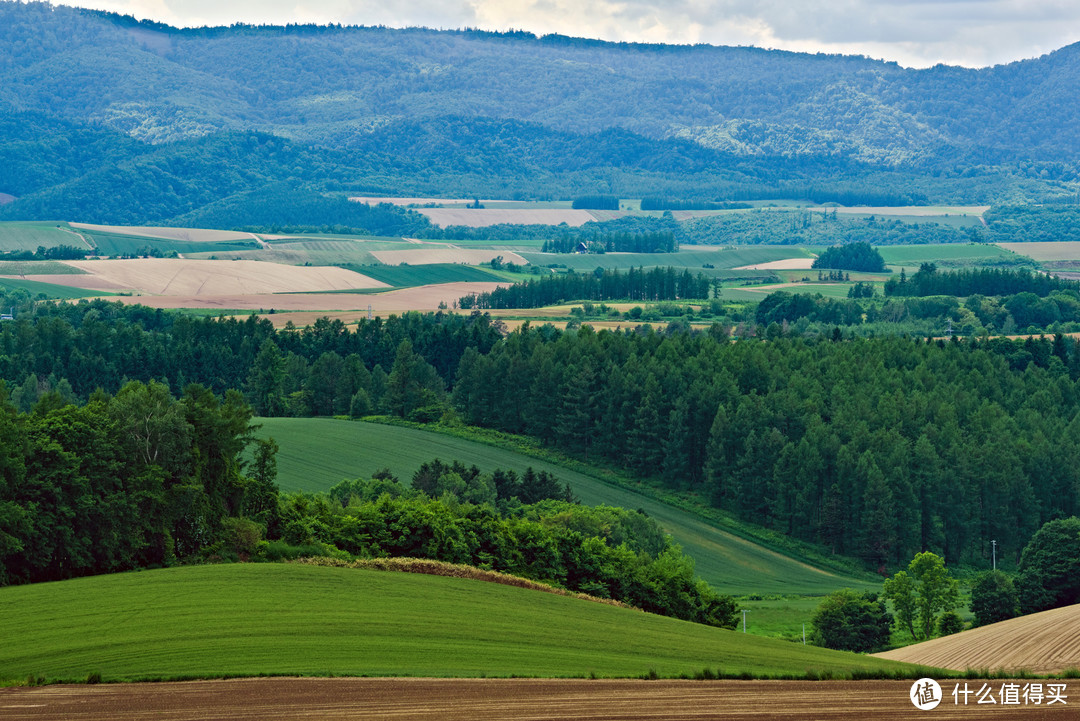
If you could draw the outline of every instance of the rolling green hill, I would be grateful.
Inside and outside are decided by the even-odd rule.
[[[96,672],[106,681],[159,678],[279,675],[477,676],[639,676],[652,670],[663,676],[700,672],[703,668],[768,675],[829,671],[842,676],[854,670],[903,672],[907,667],[899,663],[756,637],[603,604],[474,580],[354,569],[274,564],[236,564],[167,569],[92,577],[0,589],[0,680],[22,680],[31,675],[53,680],[81,680]]]
[[[568,483],[581,502],[592,505],[604,504],[643,510],[663,526],[695,561],[697,573],[721,592],[735,594],[761,593],[824,594],[841,587],[870,587],[864,582],[825,571],[756,544],[696,515],[638,493],[562,467],[499,448],[423,430],[321,418],[290,419],[263,418],[259,436],[273,436],[281,448],[278,457],[278,484],[284,491],[322,492],[344,479],[368,477],[375,471],[386,466],[407,485],[419,465],[436,457],[447,462],[458,460],[489,472],[498,467],[523,472],[528,466],[553,473],[561,482]]]

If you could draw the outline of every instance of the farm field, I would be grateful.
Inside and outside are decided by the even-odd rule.
[[[40,246],[48,248],[64,245],[85,248],[89,247],[77,234],[65,229],[66,223],[39,221],[29,221],[27,222],[0,222],[0,252],[25,250],[34,251]]]
[[[481,267],[453,264],[429,264],[427,265],[377,265],[351,266],[350,269],[392,287],[410,287],[453,282],[493,282],[506,279]]]
[[[587,255],[522,252],[521,256],[534,265],[545,266],[552,264],[559,264],[578,271],[592,270],[598,267],[609,269],[624,269],[642,266],[646,267],[667,266],[691,269],[692,273],[700,270],[708,263],[716,268],[729,270],[756,264],[799,258],[813,258],[812,254],[802,247],[744,246],[734,248],[726,248],[719,246],[683,245],[677,253],[609,253],[598,255]]]
[[[1026,246],[1039,244],[1004,244],[1000,245],[982,244],[940,244],[936,245],[915,245],[877,246],[877,250],[881,254],[887,265],[897,267],[917,267],[921,264],[932,262],[944,266],[977,266],[1009,259],[1020,261],[1028,260],[1032,254],[1024,252]]]
[[[81,269],[75,268],[60,261],[0,261],[0,276],[50,275],[85,274]]]
[[[661,524],[695,561],[697,573],[721,592],[736,594],[763,593],[823,594],[844,586],[870,588],[872,584],[824,571],[753,543],[690,513],[649,497],[531,457],[479,443],[433,432],[378,424],[319,418],[296,419],[260,418],[259,437],[274,437],[280,447],[278,458],[278,482],[283,491],[323,492],[342,480],[369,476],[375,471],[386,466],[407,485],[420,464],[438,458],[446,462],[457,460],[476,465],[488,473],[496,468],[511,469],[521,473],[528,467],[553,473],[563,483],[567,483],[584,504],[640,508]]]
[[[0,288],[5,292],[23,290],[29,293],[32,297],[36,297],[40,294],[49,299],[66,300],[102,296],[111,294],[97,290],[72,286],[67,284],[60,284],[47,281],[57,278],[63,279],[80,277],[75,275],[62,275],[58,276],[37,276],[37,280],[31,280],[20,278],[0,277]]]
[[[176,240],[192,243],[217,243],[255,240],[254,236],[250,233],[239,231],[149,226],[115,226],[97,225],[73,222],[69,225],[75,229],[104,234],[133,236],[142,239]]]
[[[1008,251],[1029,257],[1039,262],[1056,261],[1080,261],[1080,241],[1063,241],[1059,242],[1004,243],[997,244],[998,246]]]
[[[449,306],[467,294],[487,292],[506,283],[488,282],[458,282],[390,290],[383,292],[342,291],[338,292],[290,292],[222,295],[166,295],[120,296],[114,300],[129,304],[140,304],[157,308],[205,308],[247,311],[254,310],[270,310],[306,311],[309,323],[325,315],[355,320],[366,316],[368,310],[383,316],[411,311],[436,311],[442,302]],[[279,322],[283,325],[289,319],[301,326],[301,314],[291,314],[289,318],[280,317]],[[288,269],[298,269],[294,266],[279,266]]]
[[[372,721],[392,718],[407,721],[443,721],[447,720],[504,721],[532,718],[572,721],[591,719],[710,721],[809,719],[898,721],[912,718],[916,711],[909,699],[912,681],[737,681],[541,679],[261,678],[231,680],[0,689],[0,705],[10,710],[10,721],[112,721],[117,718],[196,719],[227,718],[236,721],[282,721],[313,716],[331,721]],[[1067,704],[1022,708],[1014,713],[995,707],[957,705],[949,697],[927,717],[949,719],[1067,719],[1075,715],[1075,708]],[[947,697],[957,682],[941,683]],[[998,690],[1003,682],[991,681],[991,687]]]
[[[298,267],[251,261],[201,260],[142,258],[141,259],[68,261],[71,266],[82,270],[112,288],[156,295],[183,296],[224,296],[236,294],[253,294],[386,287],[381,283],[346,269],[331,267]],[[76,285],[89,281],[85,276],[72,275],[70,285]]]
[[[16,680],[34,675],[56,680],[80,680],[95,672],[105,681],[253,675],[351,675],[452,677],[565,676],[637,677],[651,670],[668,677],[709,668],[760,675],[804,675],[808,669],[846,674],[855,670],[904,671],[903,663],[761,638],[591,601],[476,580],[415,574],[297,564],[264,563],[194,566],[115,574],[0,589],[0,679]]]
[[[453,226],[480,227],[503,224],[516,224],[529,225],[536,224],[557,226],[565,222],[568,226],[576,227],[598,219],[593,211],[564,208],[530,208],[517,209],[493,208],[472,209],[466,208],[417,208],[417,211],[427,216],[434,225],[445,227]]]
[[[464,249],[424,244],[401,250],[372,251],[372,255],[381,263],[388,265],[408,264],[413,265],[438,264],[455,264],[477,265],[488,262],[501,255],[504,261],[522,265],[528,262],[520,255],[512,251],[499,251],[478,248]]]
[[[810,269],[815,259],[807,257],[805,258],[790,258],[779,260],[753,264],[736,268],[733,270],[803,270]]]
[[[1026,671],[1040,674],[1059,673],[1067,669],[1080,669],[1080,604],[1019,617],[875,655],[879,657],[957,670],[972,668],[1004,669],[1008,671]]]
[[[835,298],[846,298],[852,284],[846,283],[805,283],[794,282],[788,283],[757,285],[742,287],[723,287],[722,297],[729,300],[743,300],[757,302],[763,299],[768,294],[778,291],[783,291],[791,293],[799,293],[820,294],[826,297]]]

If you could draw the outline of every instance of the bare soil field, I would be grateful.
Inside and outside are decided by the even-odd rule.
[[[240,240],[251,240],[256,238],[250,233],[233,231],[202,229],[139,226],[109,226],[78,223],[73,222],[68,225],[72,227],[86,230],[142,237],[199,242],[224,242]]]
[[[1018,254],[1027,256],[1039,262],[1062,260],[1080,260],[1080,241],[1063,241],[1059,242],[1002,243],[996,244],[1000,247]]]
[[[921,713],[909,699],[912,681],[669,681],[554,679],[358,679],[270,678],[215,681],[102,685],[67,685],[0,689],[0,716],[9,721],[70,721],[216,719],[239,721],[272,721],[285,719],[431,721],[453,719],[483,721],[531,719],[655,720],[802,719],[911,719]],[[1010,706],[995,705],[957,704],[951,693],[956,681],[941,683],[943,700],[930,714],[934,718],[1063,719],[1076,717],[1075,703],[1066,696],[1064,703]],[[967,680],[968,687],[979,688],[982,682]],[[992,680],[990,687],[997,690],[1003,682]]]
[[[564,222],[570,226],[580,226],[595,219],[592,212],[584,210],[562,209],[507,209],[427,208],[416,209],[427,216],[433,224],[444,227],[451,226],[482,227],[500,224],[536,224],[556,226]]]
[[[737,267],[735,270],[799,270],[810,269],[816,258],[803,257],[799,257]]]
[[[1039,674],[1057,673],[1070,668],[1080,668],[1080,604],[1017,618],[878,654],[882,658],[956,670],[977,669],[1004,669],[1008,671],[1025,670]]]
[[[298,326],[305,325],[325,315],[347,321],[366,317],[369,305],[374,313],[383,316],[414,310],[423,311],[437,309],[441,301],[450,307],[463,296],[473,293],[487,292],[510,283],[460,282],[408,288],[380,293],[280,293],[215,295],[121,296],[109,300],[160,308],[211,308],[247,310],[270,310],[309,311],[309,313],[292,313],[285,316],[267,316],[278,325],[283,325],[290,319]],[[308,315],[310,320],[302,321]]]
[[[418,245],[416,249],[371,251],[371,254],[380,262],[387,265],[397,265],[401,264],[418,265],[441,264],[449,263],[473,265],[488,263],[496,257],[501,256],[504,261],[522,265],[529,264],[526,259],[511,251],[487,249],[468,249],[422,246]]]
[[[16,200],[16,196],[6,193],[0,192],[0,205],[4,205],[12,202]]]
[[[105,290],[125,290],[154,295],[179,296],[221,296],[388,287],[382,283],[350,270],[333,267],[287,266],[273,263],[248,260],[230,261],[144,258],[123,260],[68,261],[67,264],[85,271],[88,275],[56,276],[52,282],[75,287]]]

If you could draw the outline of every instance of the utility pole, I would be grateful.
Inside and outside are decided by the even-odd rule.
[[[743,629],[744,635],[746,632],[746,614],[748,610],[749,609],[742,609],[743,619]]]
[[[802,641],[803,645],[806,645],[805,622],[802,625]]]
[[[996,540],[992,540],[992,548],[993,568],[996,572]]]

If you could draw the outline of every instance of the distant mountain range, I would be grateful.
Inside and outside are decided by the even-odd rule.
[[[1039,58],[980,70],[948,67],[914,70],[862,57],[802,54],[746,48],[621,44],[524,33],[311,26],[178,29],[95,11],[0,1],[0,191],[19,198],[0,207],[0,218],[67,217],[106,222],[162,222],[265,184],[291,183],[302,192],[352,191],[385,194],[474,195],[543,198],[602,192],[631,197],[662,194],[688,198],[729,199],[759,195],[842,194],[868,187],[899,202],[1002,202],[1074,196],[1080,152],[1080,44]]]

